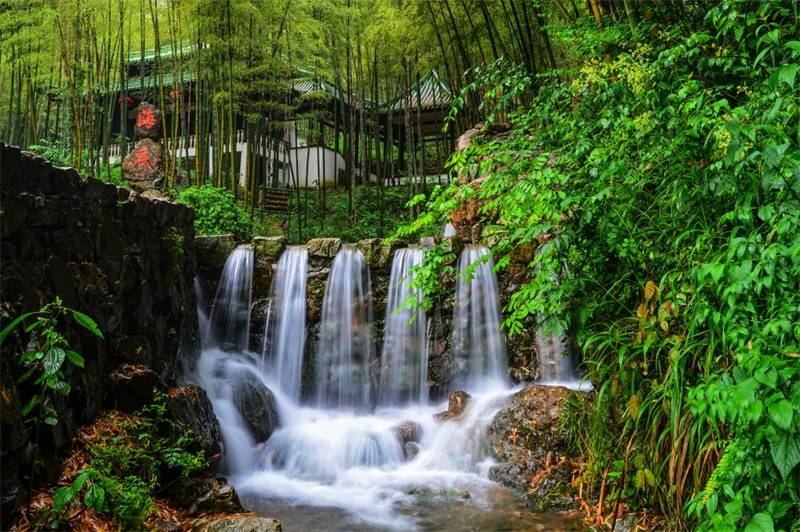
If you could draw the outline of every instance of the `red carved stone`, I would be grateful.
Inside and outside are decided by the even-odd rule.
[[[138,185],[134,188],[144,189],[151,188],[153,182],[163,177],[162,173],[163,157],[163,149],[160,143],[154,141],[148,138],[139,141],[134,148],[125,158],[122,163],[123,176],[134,185]]]
[[[143,101],[137,108],[137,113],[135,127],[135,133],[138,138],[147,138],[156,140],[160,138],[161,132],[161,120],[160,111],[153,105]]]

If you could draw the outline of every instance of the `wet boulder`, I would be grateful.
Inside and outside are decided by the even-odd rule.
[[[341,239],[337,238],[316,238],[308,241],[306,246],[310,257],[333,258],[338,252],[342,245]]]
[[[185,510],[187,515],[208,514],[231,514],[245,511],[235,490],[224,478],[206,475],[201,477],[196,475],[168,485],[164,495],[173,504]]]
[[[221,452],[220,442],[221,436],[219,423],[214,413],[212,405],[205,391],[197,385],[170,388],[167,406],[168,412],[180,430],[184,432],[190,430],[195,437],[200,448],[211,458]]]
[[[441,412],[435,415],[436,420],[441,421],[447,421],[461,417],[466,409],[471,398],[469,394],[463,391],[458,390],[450,393],[448,400],[448,407],[447,411]]]
[[[507,486],[524,490],[539,511],[550,509],[569,509],[575,507],[576,500],[569,484],[575,467],[566,432],[560,425],[563,404],[572,397],[582,393],[562,387],[534,385],[512,395],[494,418],[488,430],[487,439],[493,457],[500,462],[490,470],[490,478]]]
[[[254,513],[248,513],[250,512],[233,515],[221,515],[204,517],[191,522],[190,529],[193,532],[282,532],[282,526],[280,520],[273,518],[261,517]]]
[[[233,401],[235,405],[256,443],[264,442],[269,438],[279,422],[278,413],[273,394],[258,377],[250,373],[244,373],[241,379],[236,385],[233,395]]]
[[[406,459],[411,459],[418,453],[419,449],[418,443],[422,433],[422,429],[419,423],[412,421],[406,421],[393,428],[393,431],[396,437],[403,449]]]
[[[158,375],[145,365],[122,364],[111,373],[110,378],[112,385],[110,396],[111,407],[126,413],[132,413],[153,402],[155,391],[162,392],[166,391],[166,386]]]

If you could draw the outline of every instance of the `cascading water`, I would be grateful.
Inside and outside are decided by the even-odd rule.
[[[289,399],[298,402],[300,398],[304,348],[306,333],[305,329],[306,313],[306,289],[308,262],[308,253],[304,247],[290,246],[284,251],[278,263],[272,285],[270,307],[266,326],[263,354],[265,361],[265,371],[269,376],[273,386]]]
[[[316,377],[317,393],[316,397],[318,406],[342,409],[368,409],[372,406],[373,390],[372,365],[374,357],[373,341],[370,328],[372,319],[371,286],[368,266],[361,252],[353,246],[348,245],[343,247],[335,257],[329,274],[324,296],[317,354]]]
[[[578,380],[571,357],[566,350],[565,342],[562,336],[557,334],[545,332],[547,326],[542,326],[535,334],[535,342],[537,349],[539,361],[539,371],[540,375],[539,380],[544,384],[554,384],[571,383]]]
[[[251,293],[253,264],[253,252],[251,247],[243,245],[237,247],[227,258],[217,289],[212,309],[208,322],[208,328],[204,336],[204,343],[210,345],[220,345],[227,349],[237,351],[247,350],[249,342]]]
[[[402,307],[410,298],[420,304],[422,297],[421,291],[410,288],[412,269],[423,262],[423,251],[418,248],[405,248],[396,251],[393,260],[389,283],[382,356],[382,366],[380,392],[382,405],[400,405],[416,402],[422,404],[426,402],[428,392],[427,381],[428,360],[427,339],[427,323],[424,309],[420,306],[412,309]]]
[[[480,327],[467,327],[470,336],[463,340],[484,347],[482,353],[502,360],[482,361],[477,351],[469,353],[471,379],[465,383],[472,396],[461,418],[438,422],[433,414],[446,408],[445,404],[429,405],[424,399],[421,373],[397,369],[397,383],[412,378],[416,385],[394,384],[396,377],[388,377],[381,384],[399,393],[390,400],[376,410],[371,410],[372,340],[370,334],[370,279],[363,256],[350,246],[338,254],[330,271],[324,300],[317,366],[318,401],[302,405],[295,392],[297,380],[287,383],[302,355],[301,322],[305,315],[304,284],[307,261],[304,251],[291,248],[282,256],[274,282],[268,360],[265,365],[248,351],[228,352],[206,343],[196,367],[196,381],[206,389],[220,423],[223,437],[223,469],[247,508],[282,518],[285,528],[303,530],[446,529],[450,530],[507,528],[511,514],[519,514],[516,499],[487,478],[492,461],[487,458],[485,431],[504,400],[512,392],[504,377],[503,348],[497,313],[496,285],[489,265],[479,267],[472,281],[459,288],[460,297],[476,295],[462,311],[465,320],[480,320]],[[263,445],[254,442],[236,402],[237,391],[244,381],[256,379],[273,387],[281,423]],[[409,324],[410,310],[396,314],[388,310],[386,360],[418,357],[421,372],[425,347],[424,314]],[[226,266],[211,319],[217,321],[228,314],[219,309],[240,309],[249,305],[249,277],[241,270],[248,264],[238,249],[229,260],[240,264],[241,283],[234,283]],[[419,250],[409,249],[398,252],[393,265],[389,308],[394,308],[409,295],[407,273],[421,258]],[[415,456],[401,441],[397,431],[401,424],[415,426],[418,436]],[[479,250],[466,256],[462,269],[486,252]],[[229,311],[241,321],[240,310]],[[246,276],[248,289],[240,287]],[[287,364],[277,363],[285,355]],[[478,305],[491,307],[478,311]]]
[[[458,275],[453,325],[454,329],[454,352],[457,363],[455,383],[470,388],[482,385],[501,386],[507,384],[507,364],[504,340],[501,325],[497,282],[493,270],[494,263],[486,247],[467,246],[462,252],[458,262]]]

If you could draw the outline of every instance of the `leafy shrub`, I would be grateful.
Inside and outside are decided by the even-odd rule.
[[[80,369],[84,367],[84,357],[71,349],[66,339],[59,331],[65,317],[69,315],[79,325],[99,338],[103,337],[96,323],[87,315],[62,305],[62,300],[56,296],[54,301],[42,307],[39,311],[22,314],[5,327],[0,334],[0,346],[15,328],[26,321],[33,320],[24,329],[26,333],[33,333],[28,350],[19,358],[25,370],[17,382],[24,382],[33,377],[36,391],[22,408],[21,413],[25,420],[37,425],[43,422],[49,425],[56,425],[58,420],[56,411],[52,404],[52,393],[67,396],[71,389],[63,370],[65,362]]]
[[[450,158],[453,171],[486,177],[478,191],[458,184],[433,192],[421,217],[398,231],[399,236],[422,231],[435,232],[451,211],[470,199],[481,199],[485,238],[502,269],[510,263],[512,253],[524,245],[541,248],[530,266],[531,278],[510,297],[505,326],[512,335],[537,318],[572,332],[579,342],[597,395],[589,419],[571,412],[582,432],[576,440],[587,463],[582,480],[591,486],[603,485],[606,503],[630,508],[649,507],[669,516],[675,526],[714,530],[785,530],[800,527],[800,363],[800,172],[797,77],[800,72],[800,41],[796,6],[787,1],[723,1],[697,19],[686,18],[680,27],[643,27],[638,42],[621,25],[610,34],[627,34],[605,58],[612,47],[595,47],[568,79],[545,84],[517,70],[480,72],[466,91],[484,92],[489,114],[510,112],[511,131],[505,141],[475,137],[470,147]],[[493,87],[516,87],[520,84],[537,93],[530,104],[509,110],[514,101],[493,99]],[[427,254],[419,280],[436,283],[437,249]]]
[[[124,529],[142,529],[146,519],[156,511],[155,494],[166,482],[176,478],[184,480],[207,466],[203,451],[189,451],[198,444],[191,433],[178,434],[177,428],[167,416],[166,395],[158,392],[153,402],[120,424],[119,431],[112,435],[104,434],[88,448],[92,458],[91,466],[78,474],[71,485],[62,487],[55,491],[50,521],[57,526],[68,517],[71,509],[82,502],[85,507],[110,515]]]
[[[195,228],[198,235],[214,235],[231,233],[240,238],[249,239],[251,231],[251,221],[249,215],[237,202],[233,194],[226,190],[207,185],[186,188],[179,193],[176,201],[192,207],[195,211]]]

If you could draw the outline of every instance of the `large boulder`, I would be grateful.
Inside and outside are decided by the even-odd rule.
[[[261,517],[254,513],[242,513],[235,515],[221,515],[205,517],[193,520],[190,525],[191,532],[282,532],[282,526],[280,520],[273,518]]]
[[[448,400],[448,407],[447,411],[441,412],[436,414],[435,417],[438,421],[447,421],[461,417],[466,409],[471,398],[469,394],[463,391],[458,390],[450,393]]]
[[[233,395],[233,401],[255,441],[259,443],[267,440],[277,426],[279,421],[278,413],[273,394],[258,377],[250,373],[244,373],[242,378],[235,387]]]
[[[487,438],[492,455],[500,462],[490,470],[490,478],[505,485],[525,491],[532,502],[539,511],[550,509],[570,509],[576,506],[576,497],[571,493],[569,485],[574,467],[566,432],[560,425],[562,405],[571,397],[581,393],[562,387],[534,385],[512,395],[495,417],[488,430]]]
[[[191,430],[202,450],[210,457],[217,455],[221,449],[220,445],[221,433],[219,424],[211,403],[205,391],[197,385],[170,388],[167,406],[168,412],[179,428],[183,431]]]
[[[258,268],[271,268],[273,264],[277,262],[285,247],[287,239],[283,236],[275,236],[273,237],[255,237],[252,242],[254,253],[255,266]]]
[[[142,191],[155,187],[163,177],[163,167],[164,157],[162,145],[146,137],[145,139],[138,141],[132,151],[127,154],[121,165],[124,176],[135,190]]]
[[[165,494],[170,501],[185,510],[188,515],[207,514],[233,514],[244,511],[236,491],[225,479],[206,476],[202,477],[194,476],[170,485]]]
[[[310,257],[333,258],[338,252],[342,245],[341,239],[337,238],[316,238],[308,241],[306,246]]]

